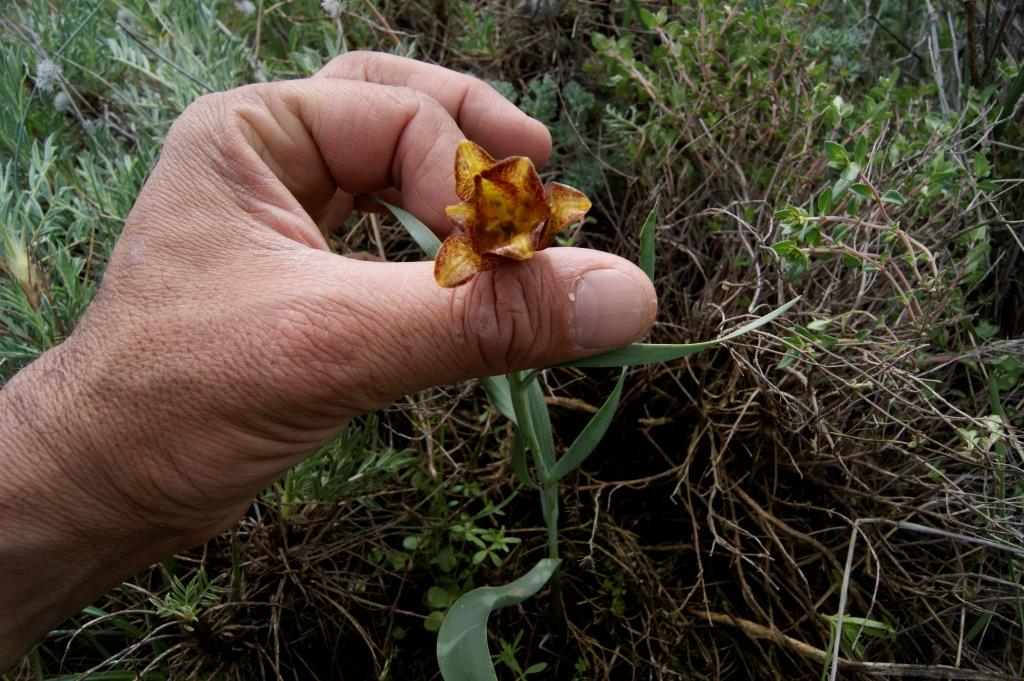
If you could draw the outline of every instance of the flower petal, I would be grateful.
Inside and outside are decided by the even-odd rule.
[[[534,243],[534,238],[532,233],[526,233],[522,234],[517,234],[513,236],[499,245],[487,251],[487,254],[509,258],[516,260],[525,260],[530,258],[535,254]]]
[[[547,221],[549,210],[540,179],[531,161],[524,157],[514,157],[504,160],[485,170],[477,180],[474,194],[470,201],[475,204],[477,212],[469,231],[475,250],[480,254],[488,253],[518,259],[526,259],[534,253],[532,234]]]
[[[548,247],[553,241],[555,236],[566,227],[583,219],[592,205],[589,199],[581,192],[569,186],[555,182],[549,182],[545,188],[546,197],[550,207],[551,215],[547,222],[544,232],[538,240],[538,250]]]
[[[464,201],[469,198],[475,186],[475,178],[482,172],[495,164],[495,159],[488,154],[483,148],[468,140],[464,140],[457,146],[455,161],[456,195]]]
[[[436,282],[443,288],[454,288],[467,282],[477,273],[487,269],[491,269],[491,265],[475,253],[468,239],[459,233],[448,237],[442,244],[435,257],[434,266],[434,274]]]
[[[469,200],[458,204],[448,205],[445,210],[450,223],[457,228],[468,234],[473,228],[472,226],[476,223],[477,209],[476,201]]]

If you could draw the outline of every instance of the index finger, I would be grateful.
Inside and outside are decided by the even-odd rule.
[[[385,53],[353,51],[336,57],[318,72],[313,78],[335,78],[357,80],[384,85],[412,88],[430,96],[446,109],[466,136],[480,144],[498,158],[519,155],[526,155],[538,165],[544,164],[550,156],[552,144],[550,133],[543,124],[527,115],[493,88],[480,79],[445,68]]]

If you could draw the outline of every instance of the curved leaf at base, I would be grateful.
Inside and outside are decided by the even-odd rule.
[[[439,630],[436,649],[437,658],[444,681],[497,681],[487,642],[486,624],[489,614],[496,609],[520,603],[540,590],[552,576],[560,563],[558,559],[542,559],[525,575],[506,585],[498,587],[481,587],[464,594],[450,608]]]

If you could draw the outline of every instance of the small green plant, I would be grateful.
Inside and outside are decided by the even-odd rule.
[[[496,662],[502,663],[514,673],[516,681],[528,681],[529,676],[540,673],[546,670],[548,665],[544,662],[539,662],[523,668],[517,659],[522,647],[521,642],[524,635],[521,629],[510,643],[503,638],[499,639],[500,649],[499,653],[494,656]]]
[[[833,652],[838,638],[839,650],[846,659],[857,661],[864,661],[864,637],[877,638],[888,638],[896,635],[893,627],[886,623],[866,618],[845,616],[840,620],[839,615],[820,615],[829,624],[830,632],[830,639],[826,651],[827,655],[824,663],[822,675],[823,680],[828,678],[829,671],[833,663]]]
[[[216,603],[228,592],[228,588],[218,585],[226,576],[223,572],[210,579],[207,575],[204,567],[201,568],[185,583],[175,575],[171,576],[170,590],[161,598],[154,598],[150,600],[155,607],[157,615],[166,618],[179,620],[186,631],[192,631],[202,610]]]
[[[538,377],[541,370],[518,371],[506,375],[480,378],[493,407],[516,425],[512,449],[512,468],[523,487],[539,491],[541,509],[547,531],[548,557],[539,561],[528,573],[511,583],[500,587],[481,587],[464,594],[449,607],[438,632],[437,657],[444,681],[496,681],[497,677],[487,643],[486,621],[493,610],[518,603],[536,593],[555,573],[560,563],[558,528],[559,504],[558,481],[580,467],[600,443],[615,415],[625,382],[628,367],[683,358],[753,330],[773,320],[795,304],[796,298],[773,312],[713,341],[689,344],[636,344],[569,363],[565,366],[586,367],[616,367],[622,370],[614,389],[571,445],[558,457],[549,412]],[[425,225],[407,211],[385,204],[428,256],[434,256],[442,244]],[[654,232],[657,211],[651,210],[640,232],[640,267],[653,281],[654,273]],[[490,554],[485,549],[474,554],[474,562],[482,562]]]
[[[371,415],[353,421],[339,437],[287,471],[282,480],[266,490],[263,497],[280,505],[282,515],[295,522],[304,522],[307,509],[324,504],[331,504],[343,499],[354,499],[357,503],[374,504],[366,496],[367,491],[381,478],[405,479],[413,475],[417,461],[411,449],[397,450],[386,447],[379,436],[379,418]]]

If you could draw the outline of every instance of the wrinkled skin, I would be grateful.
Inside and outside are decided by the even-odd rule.
[[[567,360],[631,341],[647,330],[656,311],[653,289],[638,269],[618,257],[581,249],[549,249],[531,260],[481,275],[456,291],[440,289],[433,281],[432,264],[367,262],[330,253],[325,236],[360,204],[359,193],[377,192],[400,203],[445,236],[445,206],[456,202],[451,162],[458,142],[468,136],[497,156],[526,155],[541,165],[551,152],[548,132],[479,80],[433,66],[384,55],[352,53],[334,60],[312,79],[253,86],[202,97],[172,126],[159,161],[129,216],[94,302],[71,337],[18,374],[0,392],[0,471],[0,662],[0,670],[55,624],[146,564],[203,541],[233,524],[260,490],[340,431],[348,420],[423,387]],[[582,275],[597,270],[616,287],[600,289],[609,306],[578,314],[573,302]],[[600,324],[606,311],[608,332],[580,334],[581,323]]]

